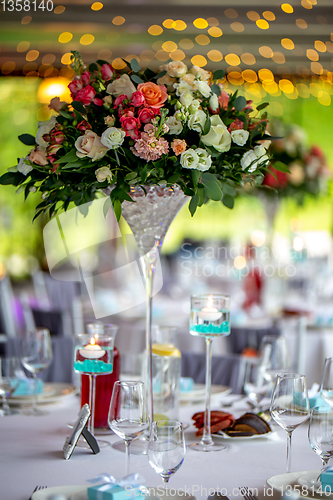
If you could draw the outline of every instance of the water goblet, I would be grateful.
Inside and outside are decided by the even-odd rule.
[[[289,371],[290,363],[288,350],[287,339],[283,336],[265,335],[262,339],[259,349],[259,356],[261,357],[264,368],[264,377],[274,383],[278,373],[285,373]]]
[[[114,385],[110,405],[108,420],[109,427],[125,442],[126,450],[126,475],[129,474],[130,462],[130,445],[133,440],[141,434],[144,430],[148,428],[149,422],[143,381],[117,381]]]
[[[270,389],[272,385],[271,380],[267,380],[265,377],[265,365],[259,362],[259,360],[255,360],[253,361],[249,361],[246,366],[243,389],[245,393],[248,397],[254,406],[253,411],[257,414],[260,410],[260,403],[262,399],[266,396]]]
[[[40,410],[37,406],[37,380],[41,372],[49,366],[53,358],[53,357],[50,333],[48,329],[39,328],[27,332],[22,340],[20,348],[20,356],[21,362],[25,369],[32,374],[34,382],[34,391],[33,404],[31,409],[24,410],[22,413],[26,415],[40,416],[48,414],[48,412]]]
[[[333,455],[333,408],[326,406],[315,406],[311,411],[308,433],[308,436],[311,447],[316,454],[322,459],[322,469],[327,466],[328,461]]]
[[[333,406],[333,357],[325,359],[319,391],[321,395],[327,403]]]
[[[148,447],[148,457],[149,463],[154,470],[161,476],[164,483],[167,483],[172,475],[180,468],[184,460],[186,449],[183,428],[181,422],[169,420],[171,421],[153,421]]]
[[[12,415],[18,412],[11,410],[8,404],[7,398],[10,398],[13,393],[17,387],[19,383],[19,378],[21,369],[20,365],[19,358],[15,357],[4,357],[0,359],[0,396],[2,396],[2,407],[0,411],[0,416],[5,416]]]
[[[204,429],[201,441],[190,445],[194,450],[206,452],[217,451],[227,448],[222,445],[217,445],[213,440],[211,436],[210,399],[211,387],[212,351],[212,341],[214,337],[222,336],[226,336],[230,334],[230,297],[226,295],[216,294],[209,294],[211,295],[192,296],[191,299],[190,334],[194,336],[200,336],[205,337],[206,343],[206,365],[205,388],[205,400]]]
[[[287,431],[287,439],[286,472],[291,472],[291,442],[292,432],[300,425],[308,419],[310,411],[305,376],[303,375],[291,373],[280,373],[277,376],[272,394],[270,410],[272,417],[278,425]]]

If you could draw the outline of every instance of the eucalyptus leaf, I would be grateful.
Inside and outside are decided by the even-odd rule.
[[[82,103],[74,100],[71,104],[74,109],[80,113],[84,115],[86,114],[86,110]]]
[[[281,172],[288,173],[290,173],[289,167],[287,165],[280,161],[277,161],[272,164],[273,168]]]
[[[217,201],[221,200],[222,196],[222,191],[220,183],[216,183],[218,182],[216,178],[215,177],[215,182],[214,180],[210,180],[202,176],[202,182],[204,185],[205,192],[206,196],[212,200]]]
[[[128,173],[125,177],[125,180],[128,181],[130,181],[134,179],[138,176],[137,172],[132,172]]]
[[[166,75],[167,71],[163,70],[165,71],[162,71],[155,76],[154,79],[156,79],[156,80],[160,78],[161,78]]]
[[[215,71],[214,71],[213,75],[213,79],[215,80],[219,80],[224,78],[225,74],[224,70],[220,69],[219,69]]]
[[[260,111],[268,106],[270,104],[267,102],[265,102],[257,106],[257,110]]]
[[[195,213],[199,203],[200,199],[198,195],[196,193],[191,199],[189,205],[189,210],[191,214],[192,218],[194,214]]]
[[[135,75],[131,75],[131,80],[135,83],[137,84],[144,83],[144,82],[139,76]]]
[[[234,101],[234,106],[237,111],[242,111],[245,107],[247,103],[247,102],[244,96],[238,96]]]
[[[121,215],[121,202],[117,199],[116,198],[113,202],[113,208],[114,212],[117,222],[119,222]]]
[[[232,209],[234,206],[234,198],[226,194],[226,195],[223,196],[222,200],[223,206],[224,204],[227,208]]]
[[[218,96],[221,94],[221,90],[219,86],[217,84],[213,84],[211,87],[212,92]]]
[[[207,135],[209,133],[211,126],[211,120],[209,116],[207,116],[203,130],[203,135]]]
[[[140,71],[140,66],[138,62],[135,58],[133,58],[130,63],[130,66],[133,72],[134,71],[136,73]]]
[[[230,195],[228,196],[235,197],[236,195],[236,191],[234,187],[225,182],[222,185],[222,191],[224,195]]]
[[[35,146],[36,144],[35,137],[30,134],[26,134],[26,133],[18,136],[18,139],[24,144],[30,146]]]
[[[96,63],[91,63],[89,66],[89,70],[92,74],[94,71],[98,71],[98,67]]]

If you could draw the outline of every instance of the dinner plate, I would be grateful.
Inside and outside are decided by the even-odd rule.
[[[188,494],[181,490],[177,490],[172,488],[166,488],[162,486],[154,487],[148,486],[149,494],[144,496],[146,498],[150,498],[150,500],[156,499],[157,500],[161,499],[180,500],[196,500],[195,496]],[[74,493],[70,498],[70,500],[88,500],[87,487],[85,489]]]
[[[78,393],[78,388],[71,384],[65,383],[50,383],[45,385],[44,392],[38,395],[38,404],[42,404],[52,403],[60,401],[65,398],[72,396]],[[21,405],[32,401],[34,396],[30,395],[28,396],[20,396],[12,397],[8,400],[10,405]]]
[[[195,384],[193,391],[181,392],[180,395],[180,403],[193,402],[197,402],[205,400],[205,384]],[[226,396],[232,392],[232,388],[227,386],[217,385],[211,385],[211,396]]]
[[[45,488],[38,491],[34,492],[31,498],[33,500],[47,500],[51,497],[55,495],[61,495],[65,496],[67,500],[70,500],[74,494],[83,490],[86,491],[87,489],[87,485],[70,485],[68,486],[61,486]]]
[[[271,440],[276,441],[280,440],[278,433],[273,431],[263,434],[255,434],[251,436],[230,436],[222,431],[218,431],[218,432],[211,435],[214,437],[216,437],[220,439],[224,439],[234,441],[242,441],[263,440]]]
[[[310,471],[303,471],[290,473],[286,473],[278,475],[272,477],[267,480],[268,485],[281,492],[281,493],[285,492],[290,495],[293,490],[302,497],[306,497],[320,499],[326,499],[333,500],[333,494],[324,491],[321,493],[316,491],[316,487],[310,487],[304,483],[304,478],[318,477],[320,470],[314,470]],[[303,484],[299,483],[303,482]]]

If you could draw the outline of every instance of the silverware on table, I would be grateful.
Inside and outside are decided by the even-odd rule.
[[[207,497],[207,500],[228,500],[230,499],[226,496],[222,494],[217,491]]]
[[[245,500],[257,500],[257,499],[253,494],[250,488],[246,487],[240,487],[239,490],[241,494]]]
[[[32,500],[32,495],[37,491],[47,488],[46,486],[36,486],[31,495],[29,499],[30,500]]]

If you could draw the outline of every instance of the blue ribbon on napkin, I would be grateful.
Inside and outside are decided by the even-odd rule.
[[[106,473],[102,473],[87,481],[93,484],[101,483],[98,488],[97,496],[97,500],[102,500],[103,496],[103,492],[108,490],[110,487],[110,485],[117,486],[125,488],[128,494],[128,498],[133,497],[135,488],[146,490],[143,484],[145,480],[143,476],[137,473],[133,473],[126,476],[122,478],[118,479]],[[127,487],[131,486],[131,488]]]

